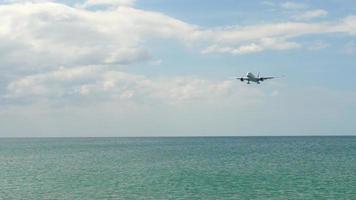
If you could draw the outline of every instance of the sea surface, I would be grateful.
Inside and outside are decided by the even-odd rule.
[[[186,138],[54,138],[0,139],[0,198],[5,200],[20,199],[32,200],[49,199],[87,200],[96,199],[143,199],[147,200],[172,199],[259,199],[264,200],[273,199],[298,199],[302,200],[313,199],[341,199],[349,200],[356,199],[356,137],[196,137]]]

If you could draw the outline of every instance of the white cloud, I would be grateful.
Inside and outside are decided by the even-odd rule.
[[[61,68],[49,72],[25,76],[13,81],[8,84],[7,89],[6,99],[48,100],[53,99],[58,102],[77,99],[88,100],[95,100],[112,101],[129,100],[134,102],[149,101],[161,103],[174,104],[188,101],[202,100],[207,101],[232,97],[240,91],[244,91],[243,87],[238,87],[234,86],[233,81],[211,81],[195,77],[191,77],[151,78],[119,71],[108,70],[102,67],[96,66],[84,66],[69,69]]]
[[[308,49],[311,50],[319,50],[327,48],[329,45],[330,44],[328,44],[323,41],[318,40],[316,41],[315,41],[309,44]]]
[[[218,29],[205,33],[205,35],[213,39],[213,44],[201,52],[205,53],[227,53],[236,54],[260,52],[266,50],[283,50],[301,47],[302,45],[289,40],[302,36],[330,33],[344,33],[352,35],[356,34],[356,16],[349,16],[337,21],[315,23],[297,22],[276,23],[270,24],[253,25],[242,27],[235,27],[224,29]]]
[[[4,52],[0,57],[3,63],[10,65],[29,66],[35,67],[42,66],[56,66],[61,65],[65,66],[95,64],[125,64],[142,61],[149,59],[150,55],[147,48],[143,44],[144,40],[151,37],[162,37],[183,39],[185,40],[194,35],[195,27],[165,15],[159,13],[151,12],[125,7],[119,7],[117,10],[97,12],[75,8],[56,3],[28,3],[24,4],[0,5],[0,21],[3,25],[0,29],[0,40],[7,45],[0,47],[0,51]]]
[[[207,48],[202,51],[202,53],[206,54],[207,53],[220,53],[241,54],[246,54],[260,52],[266,50],[284,50],[288,49],[299,48],[300,44],[294,42],[290,42],[277,38],[263,38],[255,42],[248,44],[239,46],[235,48],[234,48],[227,46],[222,46],[214,45]]]
[[[306,5],[302,3],[290,2],[285,2],[280,5],[282,8],[289,9],[302,9],[307,7]]]
[[[76,93],[77,85],[85,82],[92,81],[96,77],[96,73],[100,70],[96,67],[90,66],[81,67],[69,69],[61,68],[55,71],[48,72],[40,74],[31,75],[20,78],[9,83],[7,87],[8,93],[5,97],[10,98],[33,97],[35,96],[54,97],[60,97],[64,96],[68,94],[72,94]]]
[[[328,12],[324,10],[320,9],[316,9],[318,10],[310,10],[300,14],[294,16],[295,19],[298,20],[310,20],[316,18],[324,17],[327,16]]]
[[[110,10],[95,11],[72,7],[57,3],[19,3],[6,5],[0,5],[0,61],[2,66],[9,66],[8,71],[13,70],[12,66],[23,69],[28,73],[33,75],[12,74],[16,79],[7,79],[8,83],[6,97],[14,99],[29,98],[67,99],[64,97],[79,98],[96,98],[108,99],[112,98],[127,99],[143,98],[160,99],[166,99],[171,102],[204,97],[208,98],[210,94],[214,94],[213,90],[226,86],[227,82],[221,83],[216,83],[205,80],[183,77],[176,77],[172,80],[152,79],[113,70],[114,66],[145,61],[151,58],[149,47],[145,46],[145,42],[153,38],[173,39],[193,45],[207,46],[201,53],[226,53],[236,55],[240,55],[271,50],[283,50],[300,48],[301,44],[290,40],[305,35],[342,32],[354,35],[356,28],[356,16],[350,16],[340,20],[331,22],[309,23],[293,22],[262,24],[238,27],[204,28],[179,20],[157,12],[151,12],[123,6]],[[40,74],[32,68],[45,67]],[[57,66],[64,66],[60,69],[50,69]],[[149,63],[156,63],[153,59]]]
[[[194,46],[202,47],[204,53],[224,53],[238,55],[274,50],[284,50],[304,47],[295,41],[298,37],[331,33],[340,33],[356,36],[356,16],[349,16],[338,20],[315,22],[292,22],[266,23],[243,26],[207,28],[188,23],[161,13],[132,8],[134,1],[87,1],[84,7],[74,7],[58,3],[43,1],[12,1],[0,5],[0,66],[5,73],[1,74],[1,102],[0,117],[1,127],[8,126],[9,116],[12,116],[12,125],[16,128],[20,127],[17,119],[28,119],[33,121],[30,125],[37,123],[41,129],[46,123],[48,129],[43,133],[50,133],[53,128],[64,127],[77,131],[91,131],[96,133],[110,129],[115,135],[119,129],[123,131],[142,128],[141,133],[149,130],[162,131],[161,120],[166,120],[171,123],[166,130],[183,127],[180,123],[186,119],[188,126],[191,121],[187,116],[197,116],[202,124],[210,125],[209,130],[216,128],[219,132],[229,124],[232,134],[238,125],[240,130],[246,132],[249,127],[253,127],[257,119],[265,125],[279,127],[273,122],[286,121],[296,121],[305,119],[304,107],[311,104],[313,108],[309,114],[316,119],[320,119],[320,111],[328,113],[328,109],[343,110],[355,102],[344,102],[345,98],[337,99],[348,94],[338,93],[324,105],[319,105],[331,96],[329,92],[321,93],[313,91],[305,95],[305,91],[289,93],[290,88],[281,91],[279,87],[268,88],[269,83],[275,84],[278,80],[264,84],[260,87],[246,86],[235,81],[215,80],[199,77],[184,76],[162,77],[151,77],[120,71],[121,66],[148,60],[152,64],[162,64],[159,57],[151,54],[150,47],[146,45],[151,39],[161,39],[174,40]],[[283,6],[287,9],[305,9],[305,5],[288,2]],[[304,46],[316,49],[324,48],[324,42],[317,43]],[[111,126],[111,129],[106,126],[98,131],[96,120],[102,120],[103,124]],[[346,45],[349,52],[354,53],[354,41]],[[58,103],[65,106],[53,111],[51,105]],[[294,101],[297,96],[307,96],[302,103]],[[177,113],[181,116],[170,121],[166,118]],[[116,127],[119,120],[127,129],[123,130]],[[81,112],[76,121],[67,117]],[[341,114],[334,119],[353,119]],[[141,106],[134,115],[129,109]],[[315,122],[309,118],[299,125]],[[150,107],[150,112],[142,112],[142,107]],[[157,115],[166,109],[166,113],[153,118],[149,115]],[[42,123],[54,116],[53,122]],[[292,112],[299,115],[290,115],[290,108],[295,108]],[[147,115],[147,120],[136,120]],[[342,109],[333,108],[331,105],[341,106]],[[5,106],[19,108],[6,110]],[[11,70],[22,69],[8,75]],[[63,130],[58,129],[57,133],[61,136]],[[355,100],[354,95],[345,100]],[[272,98],[277,94],[279,102]],[[324,120],[319,120],[321,125],[325,125]],[[64,113],[57,115],[58,109]],[[57,126],[59,121],[65,126]],[[76,122],[84,123],[76,127]],[[160,125],[158,129],[153,120]],[[131,119],[126,119],[127,115],[131,115]],[[41,115],[43,110],[48,115]],[[66,110],[68,105],[72,109]],[[220,123],[214,122],[221,119]],[[20,105],[15,103],[21,101]],[[70,127],[71,121],[74,125]]]
[[[356,35],[356,14],[355,16],[351,16],[345,17],[345,18],[341,20],[341,22],[337,24],[333,27],[332,26],[332,31],[337,32],[342,32],[347,33],[354,36]]]
[[[127,64],[145,61],[151,59],[150,47],[145,46],[145,42],[153,38],[165,38],[177,40],[192,45],[197,44],[209,47],[201,52],[208,53],[218,52],[223,53],[242,54],[260,52],[266,50],[283,50],[296,48],[302,46],[290,39],[305,35],[341,32],[355,34],[356,16],[350,16],[338,21],[314,23],[301,23],[293,22],[262,24],[237,27],[209,28],[203,28],[157,12],[153,12],[127,7],[119,7],[115,9],[95,11],[72,7],[57,3],[22,3],[18,4],[0,5],[0,42],[0,58],[3,65],[13,65],[27,67],[73,66],[96,64],[102,65]]]
[[[40,3],[49,2],[53,2],[56,0],[2,0],[3,3]],[[1,0],[0,2],[1,4]]]
[[[84,7],[88,7],[100,5],[111,6],[133,6],[136,0],[87,0],[83,5]]]
[[[305,88],[297,86],[283,85],[268,87],[269,83],[257,87],[262,89],[256,89],[255,85],[235,84],[231,89],[233,93],[229,96],[209,101],[203,98],[197,99],[194,104],[189,104],[187,100],[182,100],[178,103],[167,105],[168,99],[161,99],[155,104],[150,103],[146,98],[143,103],[139,104],[124,100],[133,94],[127,91],[122,100],[115,99],[109,102],[97,101],[93,104],[88,104],[82,99],[78,99],[78,104],[50,106],[42,101],[36,101],[30,106],[25,104],[9,106],[5,109],[0,109],[0,124],[2,136],[108,136],[154,136],[161,135],[165,136],[182,135],[228,135],[295,134],[318,134],[337,133],[341,130],[350,132],[342,132],[352,134],[355,128],[353,120],[356,100],[356,93],[351,91],[333,90],[309,86]],[[178,81],[183,85],[188,82],[181,79],[174,82],[176,86]],[[290,121],[294,122],[299,126],[289,126]],[[223,84],[219,82],[223,89],[229,82]],[[257,128],[256,123],[260,124]]]
[[[267,6],[273,6],[273,7],[277,4],[275,2],[269,1],[262,1],[261,4]]]
[[[6,5],[0,5],[0,53],[0,59],[2,66],[18,66],[30,72],[32,68],[42,67],[51,68],[57,66],[64,66],[59,70],[47,69],[36,75],[18,76],[17,80],[10,80],[7,97],[36,96],[62,97],[67,95],[89,95],[93,93],[106,96],[105,91],[110,91],[120,97],[132,98],[147,91],[151,96],[173,97],[169,99],[189,99],[204,95],[200,93],[215,88],[216,84],[197,80],[189,80],[197,86],[187,85],[178,88],[180,77],[168,82],[177,84],[171,85],[167,88],[158,87],[159,80],[153,80],[115,71],[104,66],[115,66],[143,61],[151,58],[149,47],[145,47],[145,41],[155,38],[173,39],[192,44],[207,45],[202,53],[226,53],[237,55],[260,52],[268,50],[284,50],[298,48],[302,45],[290,40],[301,36],[314,34],[333,33],[347,33],[352,35],[356,33],[356,16],[350,16],[337,21],[314,23],[289,22],[252,25],[239,27],[205,28],[190,24],[157,12],[151,12],[123,6],[112,10],[94,11],[72,7],[57,3],[18,3]],[[131,89],[127,90],[119,89],[116,84],[121,81],[120,87],[128,83],[143,90]],[[80,79],[83,75],[92,77],[87,81]],[[197,90],[199,83],[207,90]],[[103,66],[105,67],[87,67],[88,65]],[[94,71],[100,75],[93,75]]]

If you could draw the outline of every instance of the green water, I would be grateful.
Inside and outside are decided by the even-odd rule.
[[[356,137],[234,137],[206,138],[104,138],[60,139],[0,139],[0,199],[24,199],[28,200],[49,199],[191,199],[304,199],[356,199]]]

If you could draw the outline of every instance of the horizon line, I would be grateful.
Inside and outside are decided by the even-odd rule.
[[[342,135],[247,135],[231,136],[227,135],[219,136],[205,136],[201,135],[193,136],[18,136],[4,137],[0,136],[0,139],[52,139],[57,139],[55,138],[62,139],[69,139],[92,138],[228,138],[239,137],[243,138],[252,137],[356,137],[356,134],[346,134]]]

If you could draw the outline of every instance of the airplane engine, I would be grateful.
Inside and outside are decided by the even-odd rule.
[[[240,78],[240,81],[243,82],[245,80],[242,78]]]
[[[263,81],[265,80],[262,78],[260,78],[261,83]]]

